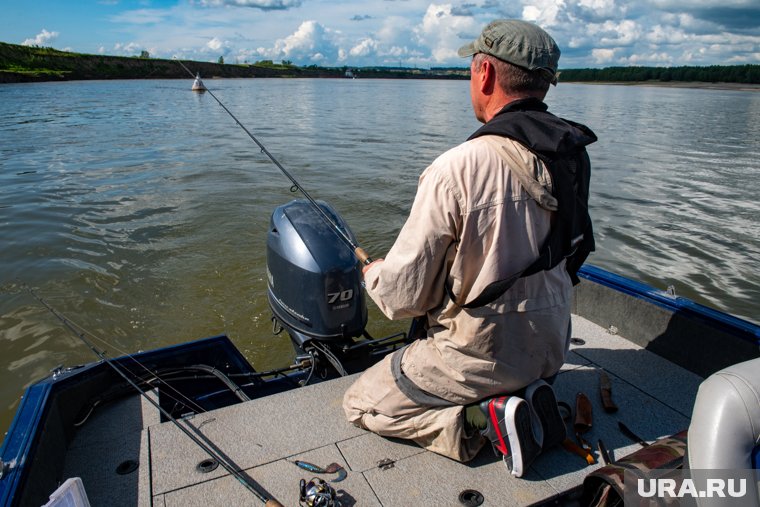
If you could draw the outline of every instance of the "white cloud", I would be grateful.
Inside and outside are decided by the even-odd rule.
[[[578,2],[579,6],[596,11],[605,11],[610,12],[615,10],[616,4],[615,0],[579,0]]]
[[[325,28],[320,24],[315,21],[306,21],[301,24],[296,32],[275,44],[275,48],[280,51],[286,56],[308,56],[319,53],[314,50],[317,50],[327,42]]]
[[[137,10],[126,11],[117,15],[113,16],[112,20],[119,23],[125,23],[138,25],[142,25],[168,23],[174,20],[171,15],[171,11],[158,9],[135,9]]]
[[[560,44],[560,48],[567,47],[571,49],[577,48],[602,49],[613,47],[617,48],[627,46],[632,46],[642,39],[643,28],[636,22],[631,20],[624,20],[620,22],[610,21],[605,21],[601,23],[588,23],[582,32],[576,32],[568,41],[566,45]]]
[[[43,28],[41,32],[35,36],[35,38],[26,39],[21,45],[28,46],[43,46],[50,43],[54,40],[59,36],[59,32],[49,31]]]
[[[458,34],[474,31],[478,32],[480,28],[471,17],[452,15],[452,4],[430,4],[421,23],[413,29],[418,43],[428,49],[430,53],[430,62],[437,64],[453,61],[462,62],[456,53],[463,43]]]
[[[338,61],[338,48],[334,41],[335,33],[316,21],[303,21],[294,33],[282,39],[277,40],[272,48],[265,48],[261,47],[256,50],[256,54],[262,57],[276,61],[285,59],[302,63],[321,63],[332,60]]]
[[[615,57],[615,49],[594,49],[590,52],[595,64],[609,64],[614,61]]]
[[[301,0],[200,0],[200,4],[204,6],[213,7],[226,6],[255,8],[263,10],[284,10],[294,7],[298,7],[302,4]]]
[[[206,43],[206,47],[213,50],[217,50],[221,48],[222,46],[222,42],[217,38],[215,37]]]
[[[353,57],[366,57],[373,54],[377,51],[377,42],[370,38],[366,38],[361,41],[350,50],[348,54]]]
[[[644,34],[643,40],[655,45],[666,45],[686,43],[691,37],[685,33],[681,28],[667,27],[659,25],[654,25],[648,33]]]
[[[757,0],[648,0],[647,3],[664,10],[686,10],[694,8],[734,8],[757,7]]]
[[[116,43],[113,48],[113,51],[118,55],[125,55],[130,56],[138,53],[143,50],[143,46],[137,43],[133,42],[127,43]]]
[[[173,0],[161,8],[118,8],[105,20],[104,38],[90,41],[90,49],[77,45],[73,35],[84,39],[87,30],[76,31],[65,25],[67,37],[55,41],[76,51],[108,53],[107,47],[120,54],[134,55],[148,48],[152,57],[178,57],[215,62],[222,54],[227,61],[290,60],[299,65],[415,65],[419,66],[466,65],[456,54],[458,47],[476,37],[485,24],[497,17],[514,17],[538,23],[553,36],[562,50],[561,68],[609,65],[661,65],[669,58],[673,65],[698,64],[756,63],[760,58],[760,4],[755,0],[513,0],[509,2],[461,0],[368,0],[362,3],[325,0]],[[25,44],[49,44],[59,34],[45,30]],[[159,5],[142,1],[141,5]]]
[[[630,45],[638,41],[641,35],[642,31],[639,25],[635,21],[629,20],[624,20],[618,23],[612,22],[604,22],[603,27],[604,34],[600,42],[603,45],[613,44],[620,45]]]
[[[399,16],[389,16],[383,20],[379,29],[376,33],[376,39],[382,43],[387,45],[398,44],[408,44],[414,35],[414,22],[410,19]]]
[[[633,65],[655,66],[660,65],[667,65],[671,64],[673,59],[672,56],[665,52],[653,52],[655,53],[643,54],[634,54],[625,59],[625,63]]]
[[[379,65],[414,65],[429,66],[453,61],[458,64],[462,62],[455,52],[463,44],[461,33],[479,32],[480,26],[472,17],[453,14],[451,4],[430,4],[415,22],[414,18],[395,16],[381,19],[373,13],[372,17],[374,29],[355,29],[356,23],[351,21],[352,14],[346,16],[347,24],[340,29],[327,27],[323,23],[313,20],[303,22],[293,34],[277,39],[271,47],[261,46],[248,55],[253,59],[290,60],[298,64],[311,64],[364,66]]]
[[[565,9],[565,0],[532,0],[531,3],[523,6],[522,14],[522,18],[527,21],[533,22],[545,28],[549,28],[558,24],[561,12]]]
[[[223,41],[216,37],[214,37],[206,43],[206,48],[212,51],[217,53],[221,52],[227,54],[231,49],[231,43],[227,41]]]

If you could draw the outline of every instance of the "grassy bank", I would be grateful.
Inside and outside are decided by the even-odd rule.
[[[0,43],[0,82],[18,82],[64,80],[115,79],[156,79],[189,78],[188,74],[175,60],[134,57],[125,57],[81,54],[61,51],[50,48],[32,47]],[[349,70],[358,78],[412,78],[463,79],[469,77],[468,69],[432,69],[380,68],[336,68],[312,66],[303,67],[287,64],[278,64],[268,61],[251,64],[224,64],[205,62],[183,62],[194,72],[199,72],[205,78],[221,77],[228,78],[279,77],[343,78]]]
[[[120,79],[186,79],[190,76],[176,61],[145,57],[126,57],[83,54],[61,51],[50,48],[15,45],[0,42],[0,83],[63,80]],[[560,82],[638,84],[701,87],[730,87],[736,84],[746,85],[743,89],[756,89],[760,84],[760,65],[739,65],[733,66],[683,67],[612,67],[601,69],[561,69]],[[342,78],[350,75],[361,78],[426,79],[468,79],[470,68],[439,68],[423,69],[380,67],[336,67],[302,66],[264,61],[251,64],[231,64],[185,61],[192,72],[198,72],[205,78],[299,77],[320,78]]]

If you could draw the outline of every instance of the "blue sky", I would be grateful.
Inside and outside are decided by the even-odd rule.
[[[464,66],[468,63],[456,56],[456,48],[475,38],[486,23],[497,18],[516,18],[534,22],[548,30],[562,49],[560,68],[642,65],[659,66],[760,63],[760,0],[465,0],[452,2],[423,0],[365,0],[357,3],[341,0],[103,0],[81,1],[45,0],[0,0],[0,42],[46,46],[84,53],[133,56],[144,50],[154,57],[217,61],[222,55],[227,63],[289,60],[299,65],[350,66],[380,65],[417,67]]]

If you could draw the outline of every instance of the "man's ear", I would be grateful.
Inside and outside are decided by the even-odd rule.
[[[486,59],[481,62],[481,67],[478,76],[479,81],[478,82],[479,90],[483,93],[487,95],[493,94],[494,89],[496,82],[496,70],[492,63]]]

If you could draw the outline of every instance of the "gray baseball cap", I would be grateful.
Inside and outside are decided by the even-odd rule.
[[[485,53],[512,64],[530,70],[543,69],[551,75],[552,82],[556,84],[556,76],[560,54],[560,50],[553,38],[537,25],[528,22],[517,20],[499,19],[488,24],[476,40],[462,47],[458,51],[459,57],[467,57],[479,53]]]

